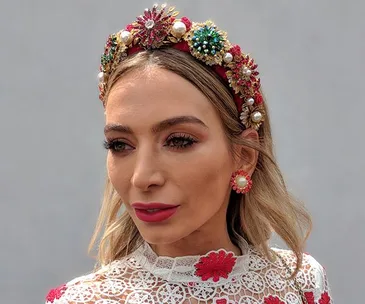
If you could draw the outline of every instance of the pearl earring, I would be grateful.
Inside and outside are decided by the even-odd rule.
[[[250,177],[245,171],[241,170],[238,170],[232,174],[231,181],[231,186],[234,191],[236,191],[236,193],[248,193],[252,186],[252,181]]]

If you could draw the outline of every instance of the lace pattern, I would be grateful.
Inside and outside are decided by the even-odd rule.
[[[173,258],[167,257],[158,257],[147,243],[143,244],[131,257],[136,261],[136,265],[141,265],[142,268],[152,273],[156,276],[164,280],[171,282],[197,283],[201,281],[200,277],[195,275],[196,269],[194,265],[199,262],[201,256],[190,256]],[[211,286],[228,283],[233,278],[235,278],[248,271],[249,267],[249,248],[246,242],[241,242],[240,246],[241,250],[245,254],[238,256],[232,271],[228,279],[222,278],[216,283],[211,283]],[[210,251],[206,254],[209,255]],[[228,252],[222,250],[226,253]]]
[[[228,277],[215,282],[211,280],[203,281],[195,275],[194,266],[200,257],[184,257],[178,258],[158,257],[146,243],[128,257],[113,262],[94,273],[77,278],[58,288],[51,291],[47,298],[46,304],[115,304],[120,303],[127,304],[140,304],[144,303],[153,304],[161,303],[178,304],[237,304],[297,304],[302,303],[301,297],[295,286],[294,281],[287,279],[287,265],[291,270],[295,269],[295,255],[289,250],[272,249],[282,257],[283,261],[279,259],[271,261],[253,248],[246,246],[243,255],[238,257],[234,267]],[[297,276],[297,280],[305,294],[308,304],[333,304],[329,292],[329,288],[325,273],[321,265],[312,257],[306,254],[303,260],[303,265]]]

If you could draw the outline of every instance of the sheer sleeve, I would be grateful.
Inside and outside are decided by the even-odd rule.
[[[68,304],[68,303],[64,298],[64,294],[67,288],[67,285],[65,284],[62,285],[49,291],[46,297],[46,304]]]
[[[307,260],[309,265],[311,265],[310,271],[311,277],[310,284],[304,289],[304,293],[306,297],[309,304],[313,303],[324,304],[332,304],[334,303],[332,298],[329,284],[326,272],[324,268],[316,259],[311,256],[306,254],[305,257]]]
[[[95,294],[96,287],[94,286],[97,279],[97,273],[81,276],[70,281],[56,288],[50,290],[47,295],[45,304],[65,304],[88,303],[95,303],[96,299]]]
[[[302,293],[308,304],[332,304],[334,303],[332,298],[329,284],[325,269],[314,257],[308,254],[304,254],[303,259],[303,264],[301,268],[296,277],[296,281],[297,281]],[[292,251],[279,249],[275,249],[276,253],[280,255],[292,271],[296,268],[296,259],[295,255]]]

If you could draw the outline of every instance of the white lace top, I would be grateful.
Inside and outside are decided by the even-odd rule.
[[[75,279],[49,292],[46,304],[119,304],[140,304],[144,303],[153,304],[161,303],[176,304],[236,304],[297,304],[301,303],[316,304],[333,304],[329,292],[329,287],[323,267],[311,255],[305,254],[303,260],[303,265],[295,280],[287,280],[289,269],[294,271],[296,258],[290,250],[272,249],[281,257],[272,262],[252,247],[247,245],[241,245],[243,254],[237,257],[224,250],[210,252],[204,256],[190,256],[174,258],[157,256],[147,243],[146,243],[128,257],[115,261],[96,272]],[[302,292],[296,290],[299,285]]]

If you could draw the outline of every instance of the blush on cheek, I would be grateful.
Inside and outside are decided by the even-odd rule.
[[[194,206],[191,206],[197,213],[206,212],[202,210],[210,210],[213,214],[220,209],[226,200],[226,195],[229,190],[230,185],[229,183],[231,174],[228,166],[220,166],[219,162],[214,164],[217,166],[212,166],[212,162],[200,162],[199,170],[195,170],[187,174],[187,180],[188,182],[185,190],[190,199],[194,200],[195,202]]]

